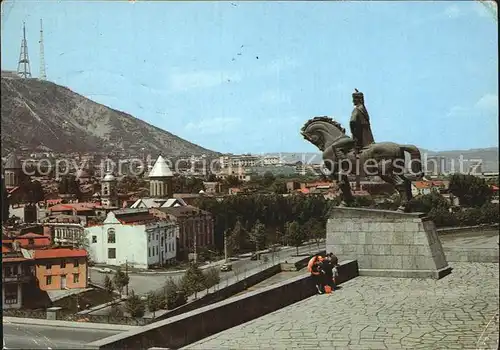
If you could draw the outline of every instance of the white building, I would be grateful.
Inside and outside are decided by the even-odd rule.
[[[86,235],[89,242],[89,255],[96,264],[103,264],[119,266],[127,263],[135,267],[146,269],[152,266],[165,265],[171,262],[176,258],[177,252],[176,244],[179,231],[178,226],[173,222],[159,219],[149,213],[148,209],[124,209],[113,212],[109,212],[103,224],[85,228]]]

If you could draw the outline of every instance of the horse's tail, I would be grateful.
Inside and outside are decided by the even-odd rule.
[[[405,177],[410,180],[419,180],[423,178],[424,174],[422,167],[421,153],[417,147],[413,145],[401,145],[401,151],[410,153],[410,167],[411,173],[405,174]]]

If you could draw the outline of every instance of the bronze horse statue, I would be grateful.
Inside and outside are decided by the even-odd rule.
[[[301,131],[302,136],[323,152],[322,156],[324,164],[330,176],[339,181],[339,186],[342,193],[342,206],[349,205],[353,200],[351,189],[348,179],[348,175],[371,176],[379,176],[382,180],[395,186],[401,197],[401,205],[398,211],[405,211],[408,201],[412,199],[411,182],[423,178],[420,152],[416,146],[410,145],[402,145],[390,142],[372,143],[358,150],[356,149],[354,139],[346,135],[345,130],[339,123],[328,117],[316,117],[306,122]],[[409,155],[411,168],[409,173],[405,155],[406,151]]]

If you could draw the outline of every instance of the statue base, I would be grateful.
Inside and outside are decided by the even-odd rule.
[[[384,277],[431,278],[439,279],[451,273],[451,268],[448,264],[434,224],[421,213],[406,213],[391,211],[356,208],[336,207],[331,211],[327,226],[326,250],[336,255],[340,261],[350,259],[358,261],[360,275]]]

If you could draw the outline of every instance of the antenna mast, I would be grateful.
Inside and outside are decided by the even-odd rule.
[[[25,27],[25,23],[23,21],[23,37],[21,45],[20,55],[19,59],[17,72],[20,77],[24,78],[31,78],[30,64],[29,61],[27,44]]]
[[[40,42],[39,40],[40,48],[40,79],[42,80],[46,80],[46,71],[44,55],[44,51],[43,34],[43,28],[42,19],[40,19]]]

